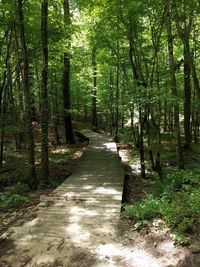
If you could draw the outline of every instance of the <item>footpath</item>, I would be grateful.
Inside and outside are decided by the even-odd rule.
[[[114,266],[129,266],[123,264],[120,256],[115,247],[116,233],[116,226],[119,220],[120,215],[124,177],[123,168],[117,152],[116,144],[105,136],[88,130],[83,133],[90,138],[90,143],[73,174],[68,178],[55,190],[50,194],[41,198],[41,202],[34,209],[30,220],[22,225],[15,227],[9,230],[10,233],[9,238],[13,241],[13,245],[9,251],[0,260],[0,266],[5,267],[9,266],[18,267],[26,266],[27,267],[56,267],[63,266],[67,267]]]

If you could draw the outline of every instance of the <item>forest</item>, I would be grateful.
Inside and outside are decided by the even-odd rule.
[[[171,237],[176,244],[189,246],[199,256],[200,250],[200,149],[199,141],[200,123],[200,4],[198,0],[60,0],[0,0],[0,224],[0,234],[4,233],[8,228],[26,209],[38,204],[40,195],[51,192],[75,170],[77,162],[90,142],[88,137],[81,131],[86,128],[102,135],[110,136],[117,143],[118,151],[127,152],[128,160],[124,163],[125,177],[125,184],[122,209],[122,223],[131,222],[131,230],[140,231],[156,218],[163,221],[172,231]]]

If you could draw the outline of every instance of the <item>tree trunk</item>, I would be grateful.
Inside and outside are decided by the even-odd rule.
[[[26,126],[27,140],[28,162],[28,174],[29,182],[30,186],[35,187],[37,183],[36,179],[35,164],[35,156],[34,145],[34,141],[31,116],[30,94],[29,75],[29,68],[28,53],[25,34],[24,24],[23,5],[23,1],[22,0],[18,0],[18,6],[19,24],[20,36],[22,49],[23,65],[23,84],[24,94],[25,108]]]
[[[116,111],[115,116],[115,142],[116,142],[120,141],[118,140],[119,130],[119,59],[116,60],[118,60],[116,74],[116,102],[115,113]]]
[[[191,91],[190,72],[190,66],[188,54],[186,46],[184,44],[184,93],[185,97],[184,104],[184,126],[185,138],[185,142],[184,147],[187,149],[191,149],[191,121]],[[189,39],[186,41],[189,42]]]
[[[63,77],[63,88],[64,108],[64,116],[65,132],[66,144],[71,144],[75,143],[73,135],[73,131],[71,115],[71,110],[70,91],[70,61],[69,52],[65,52],[64,54],[64,58]],[[70,17],[69,0],[64,0],[63,4],[64,12],[64,17],[65,27],[67,27],[70,33],[70,26],[71,22],[70,21]],[[67,41],[68,43],[68,49],[70,49],[70,35],[68,35],[69,40]]]
[[[174,58],[173,43],[172,26],[171,21],[170,4],[167,0],[166,3],[166,24],[167,30],[168,46],[169,66],[170,73],[171,87],[171,92],[174,97],[176,100],[173,108],[174,110],[174,120],[175,128],[176,142],[177,156],[177,160],[178,168],[180,169],[184,169],[183,157],[182,153],[181,142],[180,130],[179,119],[179,105],[177,101],[177,96],[178,98],[177,91],[176,79],[175,68]]]
[[[144,179],[146,178],[145,167],[145,162],[144,145],[144,122],[142,114],[142,109],[141,104],[142,106],[141,99],[141,86],[145,88],[145,84],[141,75],[138,74],[139,68],[136,68],[136,65],[133,59],[134,49],[134,47],[132,43],[132,41],[130,38],[130,55],[129,53],[132,69],[133,77],[136,81],[138,86],[138,93],[139,115],[139,138],[138,136],[139,142],[138,141],[140,156],[141,173],[141,177]]]
[[[200,99],[200,85],[196,70],[196,69],[193,57],[192,56],[190,51],[189,42],[185,42],[187,43],[184,43],[184,46],[187,52],[187,54],[189,62],[192,75],[193,78],[194,88],[197,94],[198,99]]]
[[[12,41],[12,28],[9,37],[8,34],[6,36],[8,40],[7,51],[5,61],[5,69],[3,73],[2,82],[0,85],[0,127],[1,131],[0,148],[0,166],[2,169],[3,165],[4,149],[4,145],[5,127],[5,116],[7,103],[7,88],[10,80],[9,77],[10,76],[9,71],[10,52],[11,45]]]
[[[43,58],[42,78],[41,85],[41,177],[42,183],[46,183],[48,182],[49,174],[49,167],[48,146],[48,0],[42,0],[41,29],[42,38]]]
[[[113,103],[113,78],[112,67],[110,68],[109,79],[109,116],[110,114],[109,119],[109,127],[110,131],[109,129],[111,136],[113,133],[114,118]]]
[[[52,78],[53,78],[52,83],[52,96],[54,96],[52,100],[53,104],[52,102],[53,108],[53,118],[54,134],[55,138],[57,146],[58,145],[60,144],[59,126],[58,107],[58,91],[57,86],[56,69],[55,72]],[[55,93],[54,91],[55,89]]]
[[[140,132],[139,137],[139,146],[140,156],[141,172],[141,176],[144,180],[146,178],[145,167],[145,162],[144,145],[144,125],[142,113],[141,102],[139,99],[139,119],[140,127],[139,134]]]
[[[1,129],[0,146],[0,166],[2,169],[3,165],[4,151],[4,145],[5,129],[5,118],[7,106],[8,102],[7,104],[7,96],[8,92],[7,94],[8,86],[9,86],[8,83],[5,87],[3,97],[3,99],[0,112],[1,112],[1,123],[0,127]]]
[[[92,99],[92,124],[95,130],[96,129],[98,128],[97,113],[97,71],[96,56],[95,54],[96,52],[94,48],[92,51],[92,58],[93,74],[93,82]]]
[[[190,70],[192,75],[193,80],[194,88],[196,92],[198,99],[200,98],[200,85],[199,80],[197,74],[194,58],[190,50],[189,35],[191,31],[193,18],[193,14],[189,16],[187,20],[184,21],[185,27],[183,28],[181,27],[180,18],[175,0],[173,0],[173,7],[175,11],[175,19],[178,33],[181,40],[184,45],[185,52],[187,55],[188,62],[190,66]],[[185,20],[187,17],[187,16],[185,13],[184,16]]]

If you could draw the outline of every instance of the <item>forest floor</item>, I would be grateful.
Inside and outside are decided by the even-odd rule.
[[[174,239],[174,230],[167,226],[165,221],[159,217],[151,220],[146,221],[144,225],[136,225],[134,219],[128,219],[124,217],[123,214],[119,223],[119,231],[124,243],[127,246],[132,246],[134,252],[139,248],[141,258],[137,261],[139,262],[137,266],[141,266],[180,267],[200,267],[200,228],[197,228],[195,233],[188,234],[189,243],[185,246],[179,245],[181,244]],[[123,163],[126,175],[125,178],[125,194],[124,202],[129,204],[138,203],[147,196],[150,187],[153,191],[155,188],[155,183],[158,178],[148,167],[146,180],[141,179],[138,157],[130,146],[125,144],[118,144],[118,151]],[[173,142],[167,143],[166,141],[165,168],[175,169],[174,167],[176,163],[176,156],[173,149],[174,145]],[[187,158],[187,167],[191,168],[198,167],[200,163],[200,157],[198,149],[186,154]],[[157,259],[161,263],[156,264]]]
[[[200,248],[198,239],[199,233],[192,239],[192,244],[191,248],[181,246],[174,241],[171,235],[173,231],[159,218],[155,219],[147,223],[147,225],[141,229],[134,229],[133,224],[133,220],[127,219],[122,215],[118,225],[117,229],[112,231],[112,238],[106,238],[106,233],[102,236],[103,240],[98,251],[99,255],[97,260],[95,252],[90,252],[86,249],[78,247],[70,243],[68,244],[64,243],[62,239],[56,250],[59,254],[58,258],[51,263],[34,265],[30,265],[30,258],[26,258],[25,255],[21,255],[21,261],[20,265],[16,265],[16,258],[9,262],[0,263],[0,266],[7,267],[29,266],[57,267],[61,266],[68,267],[125,267],[200,267]],[[2,237],[0,240],[0,258],[4,255],[4,261],[8,254],[14,256],[15,250],[15,240],[9,238],[8,234],[13,227],[29,224],[31,222],[35,223],[35,212],[39,202],[43,202],[46,197],[56,187],[56,183],[54,187],[32,193],[31,200],[22,205],[22,202],[12,208],[0,213],[2,223],[1,228]],[[130,159],[133,158],[133,152],[127,145],[119,145],[119,152],[123,162],[126,174],[131,172],[130,178],[126,182],[126,199],[132,203],[136,202],[143,198],[146,193],[146,189],[150,186],[153,186],[153,182],[149,180],[141,180],[137,172],[139,168],[137,164],[129,165]],[[68,176],[75,170],[78,160],[84,152],[84,145],[80,145],[72,148],[66,152],[66,147],[55,147],[52,150],[56,157],[53,163],[54,167],[52,168],[54,177],[57,176],[60,183],[64,177]],[[70,261],[61,259],[60,255],[66,258],[66,251],[69,253]],[[47,206],[51,206],[53,203],[47,201]],[[55,168],[59,162],[61,164],[59,168]],[[51,245],[48,250],[53,253]],[[71,253],[71,250],[76,251],[76,253]],[[19,238],[20,234],[15,237]],[[171,159],[172,163],[173,166],[173,159]],[[87,233],[85,231],[82,235]]]

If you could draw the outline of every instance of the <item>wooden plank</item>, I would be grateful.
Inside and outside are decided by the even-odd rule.
[[[15,262],[15,267],[19,266],[23,266],[21,255],[26,258],[30,258],[30,266],[47,266],[51,263],[56,261],[61,255],[65,259],[64,266],[71,266],[69,255],[75,255],[81,251],[87,251],[88,257],[94,257],[96,262],[98,260],[95,254],[99,246],[106,243],[112,243],[116,230],[116,226],[120,216],[124,177],[123,168],[117,152],[116,144],[105,136],[89,131],[85,134],[90,137],[90,143],[73,174],[48,196],[41,198],[41,202],[34,211],[37,215],[35,219],[21,226],[13,228],[11,236],[17,249],[7,258],[11,262]],[[87,257],[83,261],[87,262]]]

